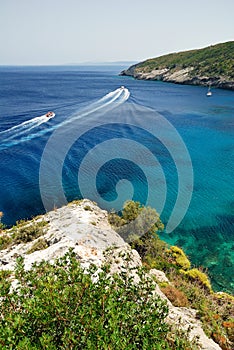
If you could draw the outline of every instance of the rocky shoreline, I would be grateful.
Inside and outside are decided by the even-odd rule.
[[[149,72],[145,72],[138,67],[138,63],[121,72],[120,75],[123,76],[130,76],[138,80],[153,80],[173,83],[178,84],[192,85],[207,86],[211,86],[217,88],[227,89],[230,90],[234,90],[234,82],[221,76],[201,76],[192,74],[194,67],[189,67],[181,69],[169,69],[171,68],[154,69]]]

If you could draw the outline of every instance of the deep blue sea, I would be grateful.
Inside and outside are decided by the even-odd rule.
[[[154,207],[158,210],[167,229],[161,236],[167,242],[181,246],[186,252],[195,266],[206,266],[215,289],[234,292],[234,175],[234,92],[215,88],[211,97],[206,96],[206,88],[151,81],[140,81],[117,75],[124,67],[116,66],[100,67],[76,66],[50,67],[1,67],[0,69],[0,209],[4,214],[2,222],[10,226],[20,219],[28,218],[60,206],[73,199],[88,197],[106,209],[120,209],[126,199],[133,199]],[[49,111],[54,111],[57,115],[50,120],[44,115]]]

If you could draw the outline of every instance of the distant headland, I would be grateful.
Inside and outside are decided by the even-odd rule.
[[[154,58],[149,59],[131,66],[127,69],[122,71],[119,75],[131,76],[136,79],[145,80],[156,80],[180,84],[210,86],[232,90],[234,90],[234,41],[227,42],[214,45],[201,49],[192,50],[169,54]]]

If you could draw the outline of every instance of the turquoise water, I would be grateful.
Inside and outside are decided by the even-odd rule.
[[[176,204],[177,195],[181,192],[181,207],[188,205],[184,218],[177,227],[162,234],[166,241],[183,247],[195,265],[207,267],[215,289],[233,291],[234,259],[234,199],[233,194],[234,180],[233,176],[234,144],[234,92],[214,89],[212,97],[207,99],[205,88],[146,81],[136,81],[131,78],[117,76],[122,67],[107,68],[93,67],[1,67],[0,94],[0,211],[4,212],[3,222],[9,225],[22,218],[27,218],[43,212],[50,207],[61,206],[65,201],[86,196],[97,201],[100,206],[107,209],[120,208],[126,199],[140,200],[143,204],[149,204],[161,212],[161,217],[166,226]],[[42,118],[36,119],[50,110],[56,112],[56,117],[48,121]],[[131,95],[118,89],[121,85],[125,85]],[[179,208],[176,213],[177,218],[184,215]],[[44,156],[51,146],[49,159]],[[192,185],[190,167],[193,172]],[[178,187],[180,181],[182,185],[181,191]],[[188,152],[186,155],[183,144]]]

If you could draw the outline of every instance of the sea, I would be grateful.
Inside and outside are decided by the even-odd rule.
[[[9,227],[22,219],[32,218],[49,210],[58,208],[70,201],[86,197],[98,203],[101,208],[109,210],[121,210],[125,202],[132,199],[157,209],[166,228],[160,235],[167,243],[182,247],[196,268],[203,267],[208,274],[216,291],[234,292],[234,175],[234,91],[213,88],[211,97],[206,96],[207,88],[152,81],[137,80],[119,74],[126,66],[113,65],[85,66],[0,66],[0,211],[4,214],[0,221]],[[47,118],[48,110],[56,113],[54,118]]]

